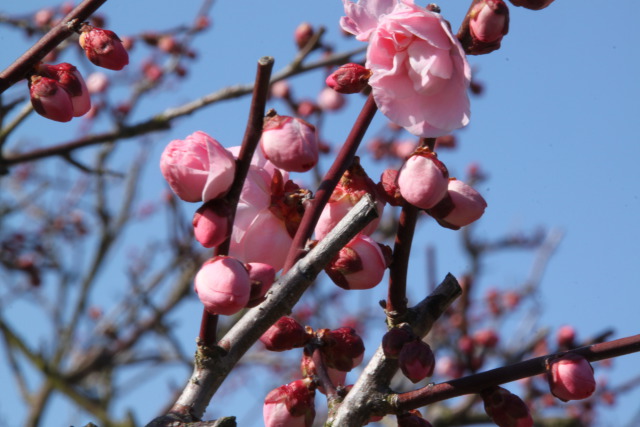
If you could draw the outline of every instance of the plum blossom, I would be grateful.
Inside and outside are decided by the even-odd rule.
[[[413,0],[358,0],[357,4],[348,0],[343,0],[346,16],[340,19],[343,30],[355,35],[358,40],[369,42],[365,67],[373,71],[369,81],[374,99],[378,107],[390,120],[416,135],[424,137],[435,137],[443,135],[468,124],[470,114],[467,90],[470,84],[471,72],[462,47],[441,15],[414,4]]]
[[[576,400],[581,400],[589,397],[595,392],[596,384],[594,377],[594,371],[589,362],[582,356],[572,353],[568,353],[558,359],[551,362],[547,374],[551,392],[555,396],[563,401]]]

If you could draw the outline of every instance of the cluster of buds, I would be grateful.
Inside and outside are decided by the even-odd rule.
[[[450,178],[446,167],[429,148],[419,147],[406,161],[398,172],[389,169],[383,173],[381,179],[381,188],[384,192],[389,203],[398,205],[405,201],[419,208],[427,211],[441,226],[456,230],[473,222],[480,218],[486,209],[487,204],[483,197],[472,187],[454,178]]]
[[[435,357],[429,345],[416,336],[408,324],[403,324],[389,330],[383,337],[382,342],[382,347],[385,357],[392,359],[397,359],[402,372],[410,380],[414,383],[421,381],[426,378],[432,376],[435,368]]]

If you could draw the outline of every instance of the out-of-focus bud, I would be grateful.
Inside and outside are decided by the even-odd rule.
[[[298,115],[305,118],[310,116],[317,111],[318,111],[318,107],[313,101],[308,99],[304,99],[298,103],[296,111]]]
[[[589,362],[583,357],[574,353],[569,353],[554,360],[550,361],[548,365],[547,374],[551,393],[562,401],[577,400],[585,399],[589,397],[594,393],[596,386],[593,369]]]
[[[326,84],[335,91],[341,93],[346,94],[357,93],[361,91],[368,85],[368,81],[372,73],[372,71],[358,64],[353,63],[349,63],[340,67],[326,78]]]
[[[317,370],[315,364],[311,355],[304,351],[301,361],[301,373],[306,377],[318,376]],[[336,369],[326,366],[326,371],[330,381],[334,387],[342,387],[345,385],[347,372]],[[322,384],[318,384],[318,389],[321,393],[326,394],[326,391]]]
[[[194,236],[199,243],[206,248],[211,248],[220,245],[223,241],[229,237],[231,231],[229,221],[231,211],[227,203],[221,199],[214,199],[207,202],[198,209],[195,213],[192,222],[194,230]]]
[[[376,195],[378,190],[373,182],[359,163],[359,158],[355,157],[350,167],[345,172],[334,190],[317,223],[314,231],[317,239],[320,240],[326,236],[340,221],[361,199],[365,194]],[[378,218],[367,225],[362,231],[363,234],[371,235],[380,223]],[[384,206],[384,202],[377,202],[376,206],[378,210],[379,217],[381,217]]]
[[[202,131],[198,131],[188,136],[185,140],[174,140],[169,143],[161,156],[160,165],[161,172],[176,195],[183,200],[189,202],[208,201],[219,197],[228,191],[233,182],[235,171],[235,160],[232,154],[228,151],[217,141]]]
[[[277,115],[266,119],[260,144],[262,151],[267,159],[271,161],[274,165],[287,171],[304,172],[314,167],[318,160],[318,139],[315,127],[304,120],[288,116],[281,116]]]
[[[314,399],[315,393],[312,379],[303,379],[295,381],[272,390],[265,398],[263,409],[263,417],[265,427],[311,427],[315,416]]]
[[[416,383],[428,377],[432,376],[435,366],[435,357],[429,345],[420,339],[417,339],[408,343],[404,344],[398,356],[399,365],[404,375],[414,383]]]
[[[483,197],[474,189],[470,186],[454,178],[448,181],[448,191],[446,196],[436,205],[429,210],[429,214],[432,216],[444,227],[456,230],[473,222],[480,218],[486,209],[487,204]]]
[[[250,308],[256,306],[265,300],[265,296],[275,280],[276,271],[271,265],[258,262],[252,262],[245,264],[245,266],[249,273],[251,284],[251,289],[250,298],[247,307]]]
[[[396,140],[392,142],[391,147],[391,151],[395,156],[403,161],[407,159],[412,155],[415,150],[417,146],[417,141],[413,139],[406,140]]]
[[[37,12],[33,15],[33,21],[35,25],[39,27],[43,27],[51,24],[53,20],[54,14],[54,9],[45,8],[47,9],[42,9]]]
[[[502,427],[533,427],[533,421],[527,406],[519,397],[500,387],[492,387],[482,391],[481,396],[484,402],[485,411],[497,426]]]
[[[533,10],[540,10],[545,8],[551,4],[555,0],[510,0],[513,5]]]
[[[498,49],[500,46],[503,36],[508,33],[509,23],[509,11],[507,6],[503,0],[480,0],[472,4],[462,24],[459,32],[457,36],[467,54],[475,55],[486,54]]]
[[[157,45],[159,49],[167,53],[174,54],[179,53],[183,49],[173,36],[169,35],[161,36],[159,40]]]
[[[457,344],[458,348],[463,354],[468,355],[472,355],[475,349],[475,345],[474,341],[471,337],[467,335],[463,335],[458,339],[458,343]]]
[[[416,340],[417,338],[408,324],[404,324],[400,326],[391,329],[382,337],[382,347],[385,357],[392,359],[398,358],[402,348],[405,344]]]
[[[157,82],[162,78],[164,74],[164,70],[156,63],[152,61],[147,61],[142,64],[142,72],[148,81],[153,82]]]
[[[294,34],[294,39],[297,47],[300,49],[304,48],[314,35],[314,30],[312,26],[307,22],[303,22],[295,29]]]
[[[46,77],[35,75],[29,79],[29,87],[31,103],[35,111],[42,116],[51,120],[62,122],[69,122],[74,116],[73,104],[71,96],[56,80]]]
[[[482,347],[489,348],[493,348],[497,345],[499,341],[499,337],[496,332],[492,329],[485,329],[477,331],[473,335],[473,341],[478,345]]]
[[[291,317],[283,316],[260,337],[260,341],[264,344],[267,350],[279,352],[302,347],[312,338],[306,331],[304,327]]]
[[[397,427],[432,427],[431,423],[424,419],[421,414],[418,410],[413,410],[409,412],[397,416]]]
[[[345,289],[370,289],[379,284],[382,279],[387,266],[386,261],[379,244],[369,237],[360,233],[350,241],[326,267],[325,271],[335,284]]]
[[[325,111],[336,111],[342,108],[345,103],[345,99],[343,95],[335,91],[330,88],[323,88],[317,98],[317,103],[320,108]]]
[[[81,30],[81,34],[79,40],[81,46],[85,51],[87,58],[96,65],[105,68],[113,70],[122,70],[129,62],[128,54],[121,41],[114,32],[95,27],[85,24]]]
[[[403,165],[398,174],[397,184],[404,199],[411,204],[421,209],[428,209],[432,208],[446,196],[449,183],[447,167],[438,160],[436,154],[426,148],[419,148]]]
[[[95,72],[90,74],[87,78],[86,82],[87,88],[90,94],[103,93],[106,91],[109,85],[109,80],[108,76],[104,73],[100,72]]]
[[[560,328],[557,333],[556,338],[559,347],[569,349],[575,346],[576,331],[572,326],[566,325]]]
[[[455,135],[451,134],[442,136],[436,138],[436,143],[435,147],[438,149],[452,149],[456,148],[457,142]]]
[[[270,92],[272,97],[287,99],[290,95],[290,86],[286,80],[281,80],[272,84],[270,88]]]
[[[82,76],[75,66],[68,63],[61,63],[55,65],[43,64],[38,67],[39,73],[48,77],[52,78],[58,82],[60,86],[66,90],[71,97],[74,117],[78,117],[87,113],[91,107],[91,102],[89,92]]]
[[[327,366],[342,371],[349,371],[360,364],[363,358],[365,349],[363,341],[353,328],[347,327],[343,327],[334,330],[322,329],[317,332],[317,337],[322,340],[325,345],[320,348]]]
[[[205,262],[196,275],[194,281],[195,291],[208,312],[212,314],[231,315],[243,309],[249,300],[251,283],[248,272],[242,263],[235,258],[224,256],[217,256]]]

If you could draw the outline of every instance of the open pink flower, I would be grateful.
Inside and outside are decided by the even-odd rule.
[[[467,94],[471,76],[470,68],[460,44],[449,28],[448,24],[439,14],[415,5],[412,0],[358,0],[357,4],[348,0],[343,0],[346,16],[341,19],[341,25],[344,30],[355,35],[358,40],[369,41],[366,65],[373,73],[369,81],[378,108],[391,120],[416,135],[424,137],[435,137],[447,134],[453,130],[467,125],[469,121],[469,100]]]

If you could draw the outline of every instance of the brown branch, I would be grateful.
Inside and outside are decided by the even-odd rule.
[[[0,93],[2,93],[11,86],[27,76],[31,69],[62,42],[67,38],[74,34],[76,26],[89,18],[107,0],[84,0],[81,4],[76,7],[29,49],[24,54],[8,67],[4,71],[0,72]]]
[[[537,375],[546,372],[547,361],[567,353],[574,353],[582,356],[592,362],[637,352],[640,352],[640,334],[616,340],[553,354],[531,359],[511,365],[437,384],[432,384],[417,390],[392,396],[389,400],[393,413],[401,413],[433,403],[468,394],[478,393],[485,388],[502,384]]]

